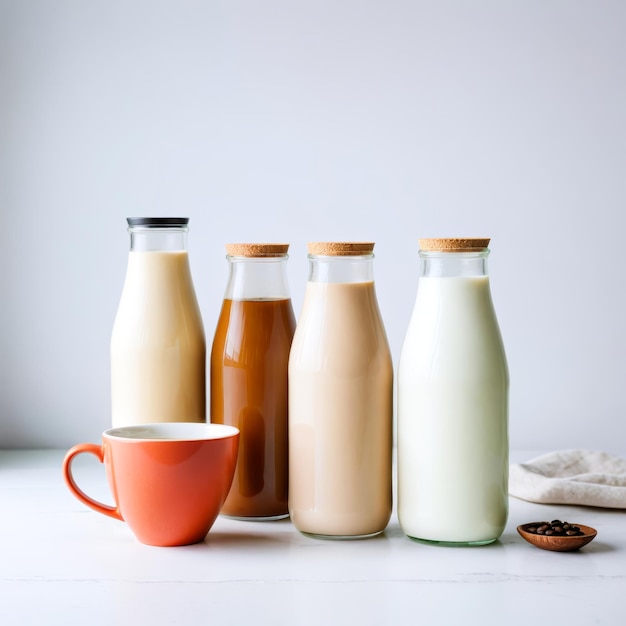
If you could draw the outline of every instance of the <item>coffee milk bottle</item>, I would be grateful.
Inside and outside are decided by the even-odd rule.
[[[376,535],[384,530],[390,518],[392,503],[392,430],[393,374],[391,355],[376,296],[373,278],[373,243],[310,243],[309,248],[309,276],[289,360],[289,452],[290,466],[289,510],[292,522],[300,532],[318,537],[337,538],[358,538]]]
[[[508,516],[508,398],[509,378],[504,348],[492,301],[487,266],[489,239],[422,239],[420,245],[421,267],[415,304],[400,357],[398,375],[398,516],[403,532],[413,539],[442,544],[479,545],[494,542],[503,532]]]
[[[130,249],[124,286],[113,328],[110,347],[111,369],[112,422],[114,427],[157,422],[206,422],[205,391],[206,353],[204,329],[192,280],[186,243],[189,218],[128,218]]]
[[[229,267],[229,278],[212,345],[210,374],[211,386],[211,422],[233,425],[240,430],[238,462],[230,491],[222,510],[222,515],[249,520],[270,520],[288,517],[288,359],[296,324],[288,285],[286,268],[288,244],[228,244],[226,248]]]

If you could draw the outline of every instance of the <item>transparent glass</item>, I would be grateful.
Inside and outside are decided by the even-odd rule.
[[[135,226],[129,226],[130,240],[131,250],[140,252],[159,251],[180,251],[187,250],[187,242],[188,226],[155,227]]]
[[[442,252],[420,251],[420,276],[443,277],[459,277],[486,276],[488,272],[487,265],[487,259],[490,252],[486,247],[484,250],[473,252]]]
[[[308,255],[309,263],[309,281],[327,283],[354,283],[373,282],[374,278],[373,273],[373,264],[374,254],[346,256],[330,256],[312,255]]]
[[[211,422],[235,425],[240,431],[239,458],[230,492],[222,510],[222,515],[243,520],[273,520],[288,517],[288,384],[287,375],[288,359],[296,324],[286,273],[287,253],[275,256],[253,257],[228,255],[229,276],[211,351]]]
[[[113,328],[111,340],[111,379],[112,423],[114,427],[159,422],[206,422],[206,348],[203,324],[194,288],[186,246],[187,218],[141,218],[142,224],[136,224],[137,218],[128,218],[131,243],[125,281]]]
[[[509,378],[505,352],[492,300],[487,267],[489,249],[474,252],[420,252],[421,264],[416,301],[403,346],[398,369],[398,516],[403,531],[410,537],[420,541],[449,545],[483,545],[496,541],[503,531],[508,515],[508,400]]]
[[[289,508],[292,523],[303,534],[326,539],[357,539],[379,535],[390,520],[392,502],[391,461],[392,439],[393,370],[390,351],[375,292],[373,277],[373,254],[355,256],[335,256],[309,255],[309,278],[289,360],[289,407],[290,475]]]
[[[224,298],[239,300],[272,299],[290,299],[290,292],[286,268],[288,258],[286,254],[275,257],[260,257],[226,256],[229,263],[229,275]]]

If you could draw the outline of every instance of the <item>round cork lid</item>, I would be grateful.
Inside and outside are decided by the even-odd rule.
[[[428,239],[419,239],[420,250],[425,251],[452,252],[464,252],[479,251],[485,249],[489,244],[491,238],[432,238]]]
[[[257,257],[269,257],[282,256],[288,253],[289,244],[261,243],[233,243],[225,245],[228,256]]]
[[[375,244],[372,242],[310,242],[308,245],[308,251],[310,255],[331,256],[356,256],[372,254]]]

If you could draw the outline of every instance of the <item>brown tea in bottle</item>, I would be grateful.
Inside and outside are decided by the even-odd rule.
[[[210,372],[211,404],[211,422],[235,425],[240,431],[239,456],[231,489],[222,510],[223,515],[245,519],[276,519],[288,516],[288,359],[296,324],[286,278],[287,245],[275,244],[234,244],[227,246],[230,275],[212,346]]]

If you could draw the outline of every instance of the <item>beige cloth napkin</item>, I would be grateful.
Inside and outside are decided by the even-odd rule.
[[[509,494],[520,499],[541,503],[584,505],[598,507],[626,509],[626,460],[601,451],[583,450],[567,450],[548,453],[522,464],[511,464],[509,476]]]

